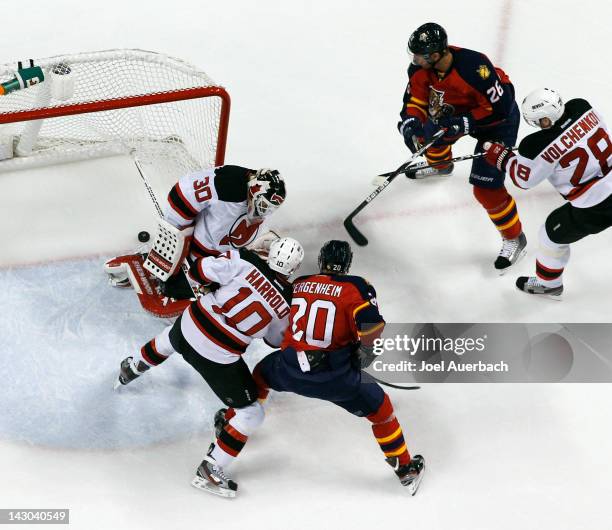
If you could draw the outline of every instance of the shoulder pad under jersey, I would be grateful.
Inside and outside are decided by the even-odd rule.
[[[536,158],[569,127],[575,123],[583,114],[593,107],[585,100],[576,98],[567,102],[565,106],[565,111],[563,115],[551,129],[543,129],[531,134],[527,136],[520,142],[518,151],[520,155],[532,160]]]
[[[416,72],[417,72],[423,69],[421,68],[423,67],[411,63],[408,68],[407,72],[410,79]]]
[[[279,279],[277,273],[271,269],[266,261],[254,252],[245,248],[239,248],[240,258],[254,265],[266,278],[270,282],[278,289],[287,303],[291,303],[292,293],[292,285],[288,282]]]
[[[486,55],[480,52],[464,48],[456,48],[450,47],[453,54],[453,67],[465,81],[475,88],[479,88],[484,86],[488,87],[493,79],[498,76],[494,66]]]
[[[248,184],[249,176],[256,171],[251,169],[239,166],[229,165],[225,165],[215,168],[215,173],[214,184],[219,200],[227,202],[244,202],[247,198]]]
[[[375,291],[372,285],[366,280],[362,277],[354,275],[331,275],[334,280],[338,282],[345,283],[349,283],[356,287],[360,294],[364,300],[368,300],[376,295]]]

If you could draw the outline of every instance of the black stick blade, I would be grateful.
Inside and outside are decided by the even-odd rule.
[[[350,236],[355,242],[359,246],[368,246],[368,240],[356,227],[353,222],[353,215],[349,215],[343,222],[345,228]]]

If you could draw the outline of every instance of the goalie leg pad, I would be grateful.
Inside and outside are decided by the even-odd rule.
[[[143,256],[139,254],[116,257],[109,261],[105,265],[105,269],[119,275],[119,271],[126,274],[128,279],[128,284],[133,287],[143,308],[148,312],[160,318],[171,318],[176,317],[182,313],[186,308],[190,304],[191,300],[177,300],[168,297],[163,294],[160,289],[159,282],[152,274],[144,269]]]

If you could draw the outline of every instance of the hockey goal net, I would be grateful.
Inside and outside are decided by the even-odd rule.
[[[199,168],[221,165],[224,160],[230,102],[228,93],[203,72],[184,62],[161,54],[140,50],[109,50],[37,59],[27,65],[13,63],[0,66],[0,84],[5,94],[0,96],[0,172],[107,156],[130,155],[172,180]],[[28,66],[40,68],[38,77],[28,80]]]

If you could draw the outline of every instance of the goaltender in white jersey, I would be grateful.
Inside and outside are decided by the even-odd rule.
[[[585,99],[573,99],[564,104],[558,93],[549,89],[539,89],[528,95],[522,103],[523,116],[529,124],[542,129],[526,137],[521,141],[517,155],[501,144],[485,144],[487,161],[508,173],[515,185],[524,189],[531,188],[547,179],[568,203],[550,213],[540,232],[540,241],[536,263],[536,277],[518,277],[516,284],[519,289],[530,294],[540,294],[559,299],[563,291],[562,275],[570,256],[570,244],[592,234],[599,233],[612,225],[612,142],[609,131],[601,115]]]
[[[183,176],[173,187],[168,196],[168,206],[164,213],[165,220],[177,228],[182,229],[194,225],[193,237],[189,251],[192,258],[218,255],[228,250],[245,247],[257,237],[266,217],[272,214],[284,201],[286,194],[284,182],[278,171],[267,169],[253,170],[239,166],[227,165],[215,168],[203,170]]]
[[[263,235],[262,228],[265,221],[283,202],[286,196],[285,184],[278,171],[269,169],[254,170],[239,166],[227,165],[210,169],[202,170],[183,176],[172,188],[168,196],[168,206],[161,221],[155,243],[143,267],[162,279],[161,290],[164,295],[176,299],[187,299],[193,296],[190,288],[180,270],[181,263],[187,255],[192,260],[202,257],[217,256],[229,250],[246,247]],[[166,237],[175,242],[168,253]]]
[[[236,444],[244,444],[247,438],[263,420],[264,411],[258,400],[257,386],[249,369],[242,357],[250,343],[257,338],[263,338],[271,347],[278,347],[288,323],[292,292],[288,278],[300,265],[304,255],[301,245],[293,238],[279,238],[270,245],[268,257],[264,260],[251,250],[230,250],[218,257],[198,258],[189,270],[191,280],[210,288],[211,292],[191,303],[178,319],[142,347],[136,355],[125,358],[122,362],[116,388],[129,383],[151,368],[162,363],[177,351],[200,374],[223,403],[235,410],[235,414],[229,421],[230,427],[220,440],[210,446],[207,456],[198,468],[193,485],[219,495],[234,496],[237,486],[224,475],[216,460],[219,452],[239,450]]]

